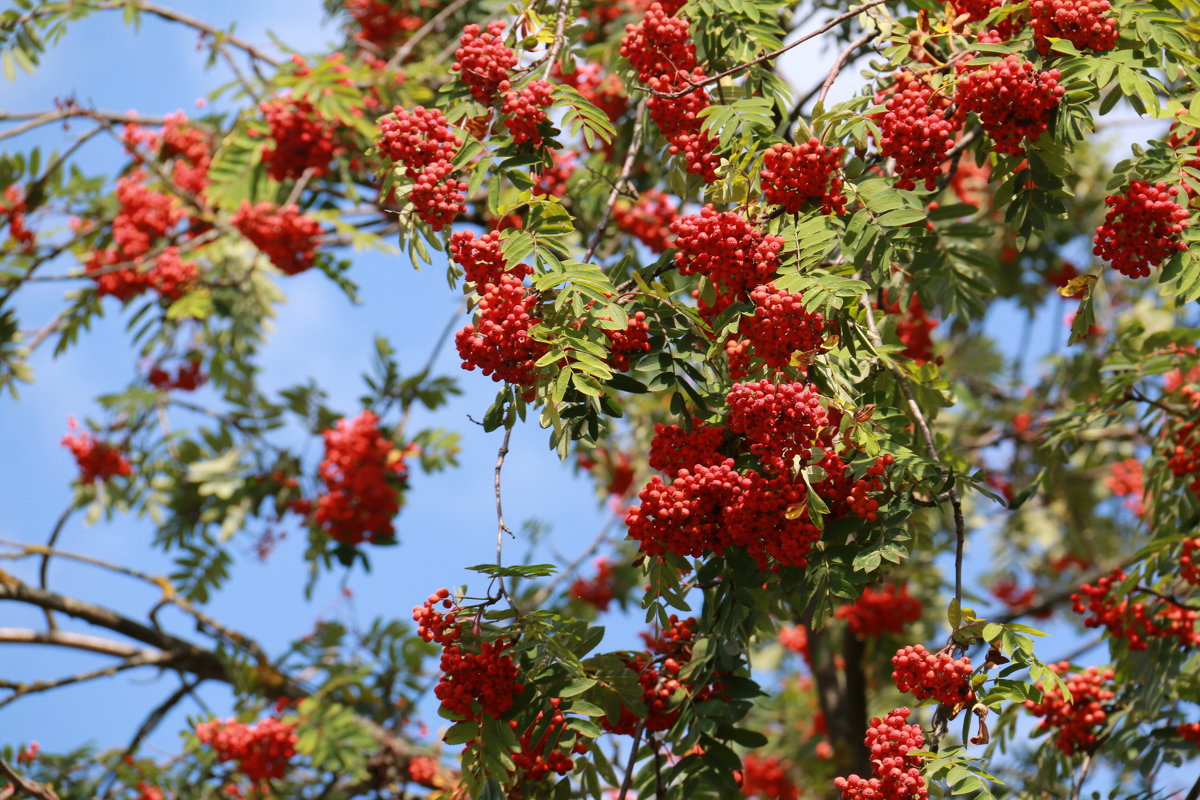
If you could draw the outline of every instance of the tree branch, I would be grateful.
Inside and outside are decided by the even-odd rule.
[[[7,762],[0,758],[0,774],[11,782],[18,792],[46,800],[59,800],[58,796],[51,787],[25,778],[15,771]]]

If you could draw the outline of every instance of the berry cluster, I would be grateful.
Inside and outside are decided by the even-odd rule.
[[[628,99],[625,94],[620,79],[615,75],[603,72],[601,66],[595,62],[582,62],[575,60],[575,72],[564,73],[560,62],[555,63],[552,73],[562,84],[575,88],[584,98],[603,111],[614,123],[628,109]]]
[[[973,158],[964,156],[959,161],[950,178],[950,186],[959,202],[983,208],[988,199],[987,189],[991,174],[991,168],[987,161],[982,164],[977,164]]]
[[[1060,72],[1056,69],[1035,73],[1034,65],[1017,54],[1011,54],[984,67],[957,66],[959,75],[954,97],[961,110],[976,113],[983,128],[992,140],[995,151],[1002,154],[1019,155],[1024,153],[1023,140],[1036,141],[1047,129],[1050,115],[1058,106],[1065,91],[1058,83]]]
[[[524,690],[517,678],[517,668],[506,652],[511,644],[502,639],[494,642],[481,643],[478,653],[464,653],[459,646],[452,644],[444,646],[440,666],[443,675],[435,690],[435,695],[448,712],[467,719],[480,719],[483,713],[497,719],[510,709],[516,696]]]
[[[1152,267],[1157,267],[1176,253],[1187,248],[1180,238],[1189,213],[1174,200],[1178,190],[1163,183],[1151,184],[1145,181],[1133,180],[1124,194],[1107,196],[1104,201],[1109,208],[1104,222],[1096,230],[1093,253],[1111,264],[1116,270],[1130,278],[1147,277]]]
[[[969,679],[973,669],[969,658],[965,656],[955,660],[949,652],[930,653],[920,644],[906,646],[897,651],[892,659],[893,669],[892,676],[899,691],[913,694],[918,700],[933,699],[951,708],[963,706],[973,702],[974,694]]]
[[[578,463],[581,468],[592,472],[599,477],[606,477],[605,493],[615,498],[623,498],[633,484],[634,472],[629,454],[621,451],[614,453],[605,448],[596,448],[591,455],[580,453],[578,457]]]
[[[640,195],[636,203],[631,205],[619,201],[613,209],[613,221],[619,229],[631,234],[654,253],[661,253],[671,246],[671,224],[678,219],[678,209],[669,196],[657,189],[650,189]]]
[[[840,147],[828,148],[814,137],[805,142],[795,145],[777,143],[763,154],[763,168],[760,175],[763,194],[767,203],[782,206],[787,213],[796,214],[809,200],[819,200],[825,214],[844,214],[847,200],[841,192],[843,181],[836,173],[840,168],[844,149]]]
[[[1119,35],[1116,20],[1107,15],[1112,6],[1109,0],[1031,0],[1029,7],[1030,21],[1037,51],[1044,56],[1051,50],[1048,38],[1067,39],[1079,50],[1106,51],[1114,48]]]
[[[744,759],[740,777],[741,794],[746,797],[755,797],[761,800],[798,800],[800,793],[798,787],[788,774],[790,764],[777,756],[770,756],[761,760],[752,753],[748,753]]]
[[[69,449],[75,457],[79,470],[79,481],[84,484],[90,484],[98,480],[105,481],[116,476],[128,477],[132,471],[131,465],[115,445],[98,441],[87,431],[76,434],[77,424],[72,417],[67,423],[71,432],[61,440],[61,444]]]
[[[1176,727],[1176,731],[1181,737],[1195,745],[1200,747],[1200,722],[1182,724]]]
[[[172,246],[164,249],[148,274],[149,284],[163,297],[173,301],[183,296],[196,281],[198,277],[198,268],[195,262],[181,260],[178,247]]]
[[[165,115],[164,123],[159,142],[159,157],[163,159],[173,159],[172,170],[172,181],[181,189],[201,200],[208,183],[207,173],[211,162],[211,143],[209,134],[196,127],[189,125],[186,115],[182,111]],[[193,221],[193,233],[198,224]]]
[[[7,187],[3,193],[3,199],[0,203],[0,219],[7,217],[11,240],[22,250],[27,252],[33,249],[35,241],[35,233],[25,226],[25,214],[27,207],[22,190],[15,184]]]
[[[938,326],[939,321],[929,317],[917,294],[913,293],[909,302],[907,310],[902,310],[899,300],[889,303],[886,293],[878,307],[884,314],[900,316],[896,324],[896,334],[904,348],[900,354],[922,365],[933,358],[933,343],[931,331]]]
[[[263,144],[262,159],[272,180],[282,181],[299,177],[310,168],[315,178],[326,173],[335,153],[333,127],[322,118],[310,102],[286,95],[261,102],[259,106],[269,127],[273,145]]]
[[[1126,497],[1125,506],[1139,516],[1145,513],[1145,494],[1142,463],[1137,458],[1129,458],[1114,463],[1111,467],[1111,472],[1105,480],[1105,484],[1115,496]]]
[[[926,189],[934,189],[947,152],[952,148],[958,124],[955,118],[947,118],[946,113],[951,104],[950,100],[923,80],[906,73],[899,73],[890,91],[878,93],[876,103],[884,103],[886,111],[877,117],[880,130],[880,151],[885,157],[893,159],[897,176],[897,188],[913,190],[919,181],[923,181]]]
[[[829,416],[821,404],[817,388],[810,384],[794,382],[777,385],[765,378],[755,382],[734,384],[727,397],[729,410],[727,420],[729,430],[745,437],[749,451],[758,457],[767,470],[777,475],[789,474],[796,457],[806,459],[821,430],[829,426]]]
[[[678,677],[682,669],[691,660],[697,622],[693,617],[681,620],[675,615],[670,615],[668,628],[654,636],[642,634],[648,652],[639,653],[625,662],[627,668],[637,673],[643,701],[646,707],[646,715],[640,719],[623,706],[619,718],[614,720],[607,716],[599,720],[602,727],[612,733],[633,735],[642,723],[646,732],[669,730],[679,716],[679,704],[671,699],[676,692],[687,693],[695,703],[711,698],[718,686],[714,684],[699,686]]]
[[[477,369],[494,380],[528,387],[533,385],[536,375],[534,364],[546,351],[545,345],[529,336],[529,331],[540,319],[537,296],[530,292],[516,275],[504,273],[497,282],[476,287],[480,297],[477,323],[467,325],[456,333],[455,342],[465,370]]]
[[[501,20],[488,23],[485,33],[476,23],[465,26],[459,41],[460,45],[456,52],[452,70],[460,73],[461,80],[466,83],[476,100],[490,106],[502,83],[508,82],[510,69],[517,65],[517,55],[503,43],[503,32],[507,24]]]
[[[801,625],[781,628],[778,635],[779,643],[785,648],[802,656],[806,662],[811,663],[811,656],[809,640],[807,629]]]
[[[639,311],[629,317],[626,329],[622,330],[602,329],[609,343],[609,354],[606,360],[609,366],[618,371],[628,371],[630,367],[630,356],[637,353],[650,352],[649,329],[645,312]]]
[[[428,756],[415,756],[408,762],[407,771],[409,780],[418,785],[428,788],[437,788],[438,763],[436,759]]]
[[[656,424],[649,452],[649,466],[671,476],[677,476],[680,470],[691,469],[699,465],[712,466],[723,463],[726,458],[720,451],[724,441],[725,431],[721,426],[707,425],[697,418],[693,418],[690,431],[675,425]]]
[[[534,177],[535,184],[530,191],[534,196],[557,197],[565,197],[567,193],[567,183],[576,168],[575,161],[577,154],[573,151],[554,151],[552,154],[553,166],[544,169]]]
[[[1003,602],[1011,614],[1023,614],[1028,612],[1034,605],[1037,600],[1037,589],[1033,586],[1022,588],[1012,580],[1007,579],[996,582],[990,589],[992,596]],[[1053,613],[1053,608],[1044,608],[1031,615],[1039,619],[1049,618]]]
[[[879,504],[874,495],[883,489],[882,477],[892,457],[878,458],[863,477],[856,480],[839,454],[818,437],[829,425],[829,418],[811,386],[799,383],[776,386],[766,380],[750,384],[735,384],[728,397],[727,430],[698,425],[688,434],[674,426],[658,427],[651,447],[650,464],[668,473],[669,482],[656,474],[639,494],[640,505],[632,506],[626,515],[630,538],[639,541],[643,552],[654,557],[670,552],[686,557],[698,557],[735,547],[751,555],[761,568],[803,567],[820,531],[806,512],[810,490],[820,496],[834,518],[851,516],[874,521]],[[818,464],[824,476],[810,486],[791,468],[796,455],[807,459],[816,452],[824,453]],[[736,470],[734,460],[720,452],[728,432],[734,435],[728,451],[756,455],[763,469]]]
[[[868,780],[853,774],[846,778],[835,778],[835,786],[841,791],[843,800],[924,800],[929,794],[920,770],[921,758],[908,754],[912,750],[921,749],[925,741],[920,725],[906,723],[911,710],[902,707],[894,710],[882,719],[872,718],[864,740],[870,754],[873,777]]]
[[[319,467],[319,474],[325,484],[326,492],[319,497],[314,518],[330,537],[343,544],[353,545],[390,538],[394,533],[393,519],[401,507],[398,491],[406,487],[407,470],[402,453],[380,432],[376,415],[368,409],[352,419],[340,419],[334,428],[323,431],[325,456]]]
[[[670,144],[669,151],[673,154],[683,153],[688,171],[700,176],[707,183],[714,182],[719,159],[714,152],[717,142],[701,130],[700,112],[711,104],[707,92],[701,88],[690,88],[706,79],[697,62],[695,47],[690,38],[690,26],[687,20],[677,17],[660,3],[653,3],[645,12],[640,23],[628,26],[621,44],[621,53],[636,69],[641,80],[653,93],[647,103],[649,114]],[[663,96],[691,89],[677,97]]]
[[[818,312],[810,312],[803,306],[803,295],[777,289],[773,282],[755,288],[749,295],[754,307],[753,316],[744,316],[739,325],[739,335],[753,345],[754,355],[763,360],[772,369],[783,369],[789,365],[795,352],[810,353],[821,347],[825,332],[824,316]]]
[[[1083,623],[1090,628],[1105,627],[1111,637],[1125,640],[1129,649],[1134,651],[1147,649],[1149,639],[1175,637],[1183,647],[1200,646],[1200,635],[1195,628],[1200,613],[1163,598],[1150,604],[1122,599],[1118,600],[1115,590],[1127,577],[1123,570],[1118,569],[1096,581],[1095,585],[1085,583],[1078,592],[1071,596],[1073,610],[1077,613],[1089,613]]]
[[[419,106],[411,112],[397,105],[392,116],[381,119],[378,146],[384,156],[404,166],[406,177],[414,183],[409,198],[418,217],[438,231],[450,224],[457,215],[464,212],[467,184],[453,177],[455,170],[451,162],[462,143],[458,136],[452,133],[444,116],[440,111]]]
[[[1061,690],[1056,687],[1047,689],[1040,680],[1037,685],[1045,693],[1041,704],[1026,699],[1023,706],[1034,715],[1042,718],[1039,729],[1058,729],[1054,744],[1066,755],[1089,751],[1096,744],[1097,734],[1108,717],[1103,704],[1114,699],[1115,694],[1103,685],[1115,677],[1114,670],[1090,667],[1084,671],[1067,677],[1065,682],[1072,699],[1067,703]],[[1049,666],[1057,675],[1066,675],[1070,665],[1064,661]]]
[[[195,734],[200,741],[212,747],[221,762],[238,760],[240,772],[255,783],[283,777],[296,750],[297,736],[292,725],[286,724],[275,718],[268,717],[251,726],[231,719],[222,721],[212,720],[197,724]]]
[[[492,231],[477,238],[471,231],[458,231],[452,234],[449,247],[451,259],[464,271],[465,280],[477,287],[498,283],[503,275],[511,274],[518,278],[522,278],[532,274],[532,268],[522,263],[509,269],[502,253],[500,231]]]
[[[193,391],[206,382],[206,376],[201,372],[202,365],[199,357],[190,359],[177,367],[174,377],[159,364],[150,369],[147,379],[150,384],[160,391],[178,390],[183,391]]]
[[[462,629],[456,614],[458,610],[447,589],[443,588],[429,596],[423,605],[414,607],[413,618],[418,624],[418,635],[425,641],[440,644],[443,649],[440,665],[442,676],[434,692],[446,711],[466,719],[481,720],[483,713],[497,719],[510,709],[516,696],[525,688],[517,679],[516,665],[506,652],[512,644],[502,639],[480,644],[477,653],[464,651],[462,645]],[[439,604],[451,613],[443,614],[434,609]]]
[[[407,35],[420,27],[424,21],[421,17],[407,13],[405,4],[396,5],[382,0],[344,0],[343,6],[352,19],[356,28],[352,35],[356,41],[366,43],[381,51],[385,51],[407,38]]]
[[[553,104],[554,87],[545,81],[535,80],[525,85],[519,92],[510,90],[504,92],[504,102],[500,110],[507,117],[503,122],[512,135],[514,143],[519,146],[528,142],[532,148],[541,148],[544,140],[540,128],[548,118],[544,109]]]
[[[575,765],[569,753],[584,754],[589,750],[588,740],[577,733],[572,737],[567,735],[566,718],[560,709],[561,701],[558,697],[550,700],[552,710],[549,715],[540,711],[524,732],[518,736],[519,749],[510,754],[515,767],[514,778],[518,783],[544,781],[549,774],[566,775]],[[519,725],[514,719],[508,722],[515,734]]]
[[[595,561],[596,573],[591,579],[577,578],[572,584],[570,590],[570,596],[580,600],[592,607],[599,612],[603,612],[607,610],[614,597],[614,578],[612,568],[607,558],[601,557]]]
[[[860,637],[880,637],[886,634],[902,634],[906,626],[919,620],[921,616],[921,602],[909,595],[907,585],[887,584],[878,591],[866,586],[862,595],[853,604],[840,607],[835,613],[836,618],[845,620],[852,631]]]
[[[175,198],[149,188],[144,184],[145,173],[138,168],[118,180],[116,194],[121,209],[112,221],[112,236],[119,256],[125,259],[137,259],[149,251],[154,240],[164,237],[183,218],[183,211]]]
[[[1200,558],[1196,557],[1200,549],[1200,537],[1184,540],[1182,554],[1180,558],[1180,577],[1189,584],[1200,586]]]
[[[764,234],[737,212],[719,212],[707,204],[699,213],[681,217],[670,224],[670,231],[676,236],[674,264],[683,275],[705,275],[713,284],[717,292],[717,302],[706,311],[714,316],[731,303],[745,299],[751,290],[765,282],[779,267],[779,253],[783,245],[782,238],[769,234]]]
[[[281,271],[288,275],[296,275],[312,267],[315,261],[315,251],[322,230],[318,221],[301,213],[296,204],[278,207],[266,201],[251,206],[248,200],[244,200],[231,220],[232,225],[236,228]]]

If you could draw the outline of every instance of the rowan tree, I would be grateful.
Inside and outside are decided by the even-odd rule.
[[[192,29],[211,63],[233,75],[193,111],[109,112],[63,92],[41,109],[0,111],[0,376],[6,425],[21,424],[19,393],[40,357],[68,355],[104,317],[123,320],[133,381],[112,381],[97,418],[63,420],[62,445],[79,469],[55,526],[1,543],[0,600],[41,613],[39,626],[0,628],[7,662],[35,644],[100,655],[105,665],[30,681],[0,677],[0,706],[130,670],[175,675],[179,688],[148,700],[146,723],[110,744],[49,754],[6,725],[0,747],[1,798],[355,797],[530,798],[987,798],[1199,796],[1200,380],[1196,303],[1200,296],[1200,4],[1195,0],[873,0],[855,5],[767,0],[325,0],[339,37],[325,52],[295,53],[146,0],[15,1],[0,14],[0,55],[9,81],[31,71],[81,18],[120,11],[134,28],[149,20]],[[302,540],[309,584],[387,582],[372,556],[424,533],[405,527],[405,504],[427,475],[458,482],[456,427],[478,424],[496,440],[491,494],[459,497],[495,508],[495,526],[467,533],[496,543],[496,559],[453,588],[454,548],[421,569],[428,585],[396,587],[407,600],[365,626],[326,622],[277,653],[207,608],[250,545],[264,558],[284,534]],[[261,357],[290,283],[319,273],[328,292],[358,298],[353,248],[384,251],[399,268],[438,265],[463,309],[454,328],[429,331],[427,365],[403,370],[384,331],[373,351],[343,354],[366,368],[360,404],[336,408],[313,381],[274,392],[261,382]],[[534,425],[565,468],[589,476],[610,521],[572,555],[545,550],[504,516],[503,488],[518,479],[554,493],[554,476],[504,472],[514,427]],[[76,514],[109,525],[136,514],[154,521],[152,549],[175,563],[169,576],[99,558],[62,532]],[[140,616],[54,580],[53,564],[78,562],[152,590]],[[467,382],[496,390],[469,422],[436,415]],[[79,163],[96,141],[119,143],[120,168],[91,175]],[[33,317],[24,298],[42,284],[67,285],[50,320]],[[156,727],[188,712],[172,754],[145,747]],[[231,709],[190,705],[203,682],[229,684]],[[636,646],[613,646],[605,624],[641,625]],[[70,146],[47,153],[35,137],[69,123]],[[807,42],[820,69],[788,70],[793,51]],[[437,374],[438,355],[452,347],[464,374]],[[1054,341],[1035,361],[1035,337]]]

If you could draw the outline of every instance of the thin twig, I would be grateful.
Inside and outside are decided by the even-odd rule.
[[[640,740],[645,728],[645,722],[643,719],[639,724],[635,732],[631,746],[630,754],[622,782],[617,800],[627,800],[627,796],[631,785],[634,767],[637,759],[637,754]]]
[[[501,445],[498,450],[494,473],[494,486],[497,523],[496,550],[496,567],[502,567],[503,538],[505,533],[515,537],[505,523],[502,507],[502,490],[501,486],[503,465],[508,454],[512,428],[506,427]],[[497,575],[498,587],[500,595],[508,597],[502,576]]]
[[[555,26],[554,37],[550,47],[546,53],[534,62],[530,64],[527,70],[532,71],[544,61],[546,65],[542,75],[542,81],[548,81],[565,41],[565,31],[569,8],[572,0],[559,0]]]
[[[890,364],[889,370],[895,378],[907,405],[911,416],[923,442],[927,456],[935,463],[941,463],[932,431],[913,393],[907,377],[896,365]],[[962,597],[962,576],[965,539],[965,521],[963,515],[961,498],[958,493],[956,485],[953,481],[946,493],[952,506],[955,536],[956,540],[954,574],[955,600],[961,607]],[[865,294],[859,299],[864,309],[867,326],[873,342],[877,347],[883,343],[877,327],[870,298]]]
[[[635,159],[640,147],[641,134],[643,129],[646,101],[642,100],[634,111],[634,126],[631,133],[630,143],[625,155],[621,170],[608,196],[601,220],[594,233],[582,261],[588,264],[595,253],[611,220],[613,208],[623,184],[627,181],[632,171]]]
[[[47,541],[39,568],[39,584],[42,589],[47,589],[49,564],[57,542],[67,522],[76,509],[76,505],[72,503],[62,512],[57,520]],[[53,631],[57,628],[52,612],[48,609],[43,609],[48,628]]]
[[[27,695],[49,691],[57,688],[115,675],[119,672],[144,666],[168,663],[172,658],[171,654],[161,651],[146,650],[135,654],[122,661],[103,668],[79,673],[52,680],[41,680],[23,684],[16,683],[3,686],[14,692],[0,701],[0,709]]]
[[[538,609],[560,584],[572,577],[582,564],[592,557],[609,538],[612,526],[619,517],[615,514],[611,514],[608,518],[589,546],[582,554],[544,585],[532,599],[531,605]]]
[[[817,106],[823,104],[832,86],[839,75],[842,68],[854,53],[869,42],[875,35],[873,31],[868,31],[850,43],[836,58],[825,80],[821,86],[816,102]]]
[[[399,67],[418,44],[439,25],[449,17],[466,5],[467,0],[454,0],[418,29],[414,33],[396,52],[388,61],[385,66],[385,70],[393,70]]]

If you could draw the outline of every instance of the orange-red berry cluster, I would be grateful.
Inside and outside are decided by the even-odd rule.
[[[393,519],[400,509],[399,491],[406,487],[407,470],[402,454],[380,431],[376,415],[368,409],[352,419],[340,419],[334,427],[323,432],[325,456],[319,467],[319,474],[325,484],[325,492],[319,498],[313,519],[330,537],[343,544],[354,545],[388,538],[394,534]]]
[[[697,622],[694,618],[680,619],[675,615],[670,615],[668,628],[654,636],[641,634],[648,650],[626,661],[626,667],[638,674],[638,681],[642,689],[642,699],[646,707],[646,716],[640,720],[628,709],[622,706],[620,717],[614,720],[606,716],[599,720],[602,727],[612,733],[633,735],[641,723],[648,732],[668,730],[679,717],[680,707],[671,698],[678,691],[687,692],[696,703],[713,696],[716,685],[699,686],[680,679],[679,672],[691,660]]]
[[[781,206],[787,213],[796,214],[808,201],[820,201],[822,210],[825,214],[844,214],[847,198],[840,192],[844,181],[837,173],[845,150],[841,147],[827,147],[814,137],[794,146],[779,142],[764,153],[763,166],[760,176],[763,194],[767,203]]]
[[[1089,613],[1083,623],[1090,628],[1104,627],[1112,637],[1125,640],[1129,650],[1145,650],[1150,639],[1175,637],[1182,646],[1191,647],[1200,645],[1200,636],[1195,627],[1200,614],[1167,599],[1156,598],[1151,602],[1132,602],[1128,599],[1118,599],[1114,589],[1128,578],[1123,570],[1119,569],[1097,580],[1095,585],[1085,583],[1071,598],[1075,613]]]
[[[1036,72],[1033,64],[1015,53],[982,67],[958,66],[958,79],[954,99],[962,110],[976,113],[983,128],[991,139],[996,153],[1020,155],[1024,152],[1024,141],[1036,141],[1047,129],[1051,113],[1057,108],[1065,91],[1058,83],[1059,73],[1058,69]]]
[[[690,38],[690,26],[687,20],[674,15],[679,8],[666,8],[660,3],[652,3],[637,25],[628,25],[621,46],[621,53],[636,69],[642,82],[653,91],[648,101],[648,112],[670,145],[670,153],[684,155],[688,171],[698,175],[707,183],[714,182],[719,159],[714,152],[717,142],[701,130],[701,120],[697,115],[711,103],[704,88],[690,88],[706,79],[705,72],[698,66],[695,47]],[[677,97],[667,97],[677,92],[686,92]]]
[[[268,716],[251,726],[234,720],[212,720],[197,724],[194,732],[200,741],[212,747],[221,762],[235,760],[239,762],[239,770],[254,783],[283,777],[296,750],[297,736],[294,732],[294,726]]]
[[[612,567],[607,558],[601,557],[595,561],[596,574],[589,579],[577,578],[572,584],[570,590],[571,597],[578,599],[591,606],[597,611],[602,612],[606,611],[614,597],[614,577]]]
[[[468,187],[466,183],[456,179],[452,160],[462,143],[458,136],[451,132],[444,116],[439,110],[418,106],[411,112],[397,105],[392,115],[379,121],[380,135],[378,146],[385,157],[404,166],[406,175],[413,184],[409,197],[419,218],[438,231],[450,224],[457,215],[465,211],[465,192]]]
[[[413,618],[418,624],[418,635],[425,641],[440,644],[443,649],[440,665],[442,675],[434,693],[447,711],[465,719],[479,720],[484,713],[497,719],[510,709],[516,696],[523,691],[515,663],[506,653],[512,644],[503,639],[480,644],[477,652],[464,652],[462,645],[462,628],[456,614],[459,610],[447,589],[442,588],[428,597],[424,604],[414,607]],[[438,604],[449,611],[444,614],[435,609]]]
[[[540,782],[551,774],[565,775],[574,768],[574,760],[570,754],[585,754],[589,748],[589,741],[578,734],[568,735],[566,717],[560,709],[561,699],[555,698],[550,700],[551,710],[546,721],[547,712],[539,712],[524,732],[518,736],[519,749],[510,754],[516,769],[512,777],[518,782]],[[518,726],[516,720],[510,720],[508,724],[516,734]]]
[[[899,299],[889,303],[886,293],[883,301],[878,306],[879,310],[888,315],[894,315],[900,317],[896,322],[896,335],[904,347],[900,354],[920,365],[932,359],[933,347],[932,330],[938,326],[939,320],[929,317],[917,294],[913,292],[906,311],[902,309]]]
[[[279,181],[297,178],[310,168],[314,177],[320,177],[327,172],[336,150],[332,126],[324,119],[309,101],[287,96],[264,101],[258,104],[269,127],[272,144],[263,144],[262,159],[272,179]]]
[[[1184,540],[1182,554],[1180,560],[1180,578],[1193,585],[1200,586],[1200,558],[1198,554],[1200,550],[1200,537]]]
[[[614,223],[619,229],[632,235],[654,253],[661,253],[671,246],[671,225],[678,217],[678,209],[669,196],[657,189],[649,189],[638,198],[637,202],[631,205],[621,202],[614,207],[613,216]]]
[[[69,449],[75,458],[79,469],[79,479],[81,483],[90,484],[97,480],[104,481],[117,476],[125,477],[131,475],[132,467],[117,446],[96,440],[91,433],[86,431],[76,434],[77,426],[72,418],[68,423],[72,433],[67,434],[60,443]]]
[[[794,353],[811,353],[821,347],[825,332],[825,322],[822,313],[809,311],[804,307],[802,294],[777,289],[773,282],[755,288],[749,295],[754,307],[753,315],[743,317],[739,325],[739,334],[753,345],[754,355],[763,360],[770,369],[782,369],[790,364]]]
[[[503,32],[507,24],[502,21],[491,21],[486,28],[486,32],[477,24],[470,24],[464,27],[455,56],[452,70],[460,73],[460,77],[477,101],[486,105],[491,105],[502,84],[509,80],[509,72],[517,63],[517,55],[503,43]]]
[[[545,353],[545,345],[529,336],[528,332],[540,319],[537,296],[523,284],[523,278],[532,273],[532,269],[523,263],[509,270],[500,249],[499,233],[494,231],[482,237],[475,237],[469,232],[456,232],[451,239],[451,258],[464,270],[467,280],[475,284],[475,291],[479,297],[477,321],[458,331],[454,340],[465,370],[477,369],[494,380],[532,387],[536,377],[534,363]]]
[[[1125,506],[1140,516],[1145,512],[1145,494],[1143,478],[1143,470],[1141,462],[1135,457],[1116,462],[1112,465],[1110,474],[1105,480],[1106,485],[1116,497],[1126,497]]]
[[[162,365],[156,365],[150,369],[147,378],[149,383],[160,391],[178,390],[183,391],[193,391],[206,382],[206,377],[202,372],[202,365],[199,358],[190,358],[184,363],[177,365],[174,377]]]
[[[838,618],[845,620],[852,631],[860,637],[880,637],[886,634],[902,634],[908,625],[921,619],[921,605],[919,600],[909,595],[907,585],[886,584],[879,591],[867,586],[855,603],[841,607],[834,613]]]
[[[639,311],[628,317],[627,327],[622,330],[602,329],[609,343],[608,365],[619,371],[628,371],[631,365],[630,358],[633,354],[650,352],[649,329],[645,312]]]
[[[312,267],[315,262],[315,252],[321,232],[320,224],[317,220],[301,213],[295,204],[279,207],[265,201],[254,205],[244,201],[230,222],[279,269],[287,275],[295,275]]]
[[[973,701],[974,695],[969,679],[973,669],[969,658],[963,657],[956,659],[948,652],[931,653],[920,644],[902,647],[892,658],[893,669],[892,676],[899,691],[912,694],[919,700],[934,698],[940,703],[952,708],[965,705]]]
[[[914,77],[907,73],[899,73],[891,89],[876,96],[876,103],[883,102],[887,110],[878,117],[881,154],[894,160],[898,188],[914,190],[918,182],[923,182],[926,189],[933,189],[941,172],[943,160],[953,145],[957,129],[957,121],[946,114],[951,104],[950,100],[923,80]]]
[[[727,432],[733,434],[730,448],[758,456],[762,469],[736,470],[734,460],[718,451],[727,434],[721,429],[698,426],[689,434],[674,426],[657,428],[650,461],[667,472],[670,482],[655,474],[639,493],[640,504],[630,508],[626,515],[630,538],[639,541],[643,552],[656,557],[671,552],[686,557],[699,557],[737,547],[754,557],[760,568],[803,567],[820,532],[807,513],[789,513],[807,506],[810,490],[820,496],[834,517],[852,516],[873,521],[879,504],[873,495],[883,490],[882,476],[892,457],[880,457],[863,478],[854,479],[840,455],[817,435],[829,428],[829,418],[810,386],[798,383],[780,386],[764,381],[752,384],[736,384],[728,396]],[[799,454],[806,458],[816,447],[825,452],[819,466],[825,474],[810,487],[792,471],[792,458]]]
[[[541,130],[542,123],[546,122],[548,118],[544,109],[553,104],[554,86],[542,80],[532,80],[519,91],[504,90],[504,101],[500,111],[507,116],[504,123],[512,135],[514,143],[518,146],[527,143],[534,148],[541,148],[544,140]]]
[[[1106,51],[1114,48],[1119,35],[1116,20],[1107,15],[1111,10],[1110,0],[1030,0],[1029,9],[1031,27],[1034,33],[1036,50],[1045,56],[1050,50],[1049,38],[1066,39],[1080,50]]]
[[[749,752],[744,758],[740,778],[742,796],[755,797],[761,800],[797,800],[800,796],[799,789],[789,774],[790,763],[777,756],[771,756],[761,759]]]
[[[16,184],[8,186],[4,191],[3,199],[0,203],[0,220],[7,216],[10,236],[19,248],[25,251],[29,251],[33,249],[35,242],[35,233],[25,225],[25,215],[27,205],[22,190]]]
[[[369,44],[380,50],[395,46],[423,24],[424,20],[419,16],[407,13],[407,4],[395,4],[381,0],[344,0],[343,6],[352,19],[356,30],[351,34],[355,40]]]
[[[1130,278],[1147,277],[1152,267],[1157,267],[1176,253],[1187,249],[1180,237],[1189,213],[1174,200],[1178,189],[1161,182],[1153,184],[1140,180],[1133,180],[1123,194],[1106,196],[1105,203],[1109,207],[1105,220],[1095,231],[1093,253],[1111,264],[1116,270]]]
[[[1042,702],[1024,701],[1025,708],[1038,717],[1042,717],[1040,729],[1057,729],[1055,744],[1066,755],[1089,751],[1096,744],[1097,734],[1108,718],[1104,704],[1114,699],[1115,694],[1104,686],[1116,676],[1112,669],[1101,670],[1096,667],[1090,667],[1082,672],[1068,676],[1065,681],[1072,700],[1067,703],[1061,690],[1056,687],[1047,689],[1040,680],[1037,685],[1045,692]],[[1066,675],[1070,665],[1064,661],[1049,666],[1059,675]]]
[[[732,303],[747,299],[751,290],[764,283],[778,269],[783,240],[775,235],[764,234],[737,212],[719,212],[707,204],[699,213],[680,217],[670,225],[671,232],[676,235],[674,265],[683,275],[705,275],[714,285],[717,295],[715,303],[710,306],[702,302],[700,311],[711,316],[718,314]]]
[[[870,753],[873,778],[866,779],[854,774],[846,778],[835,778],[835,786],[841,791],[843,800],[922,800],[928,796],[928,790],[921,772],[921,759],[908,753],[923,748],[925,741],[920,725],[906,723],[911,710],[902,707],[894,710],[883,718],[872,718],[864,741]]]

